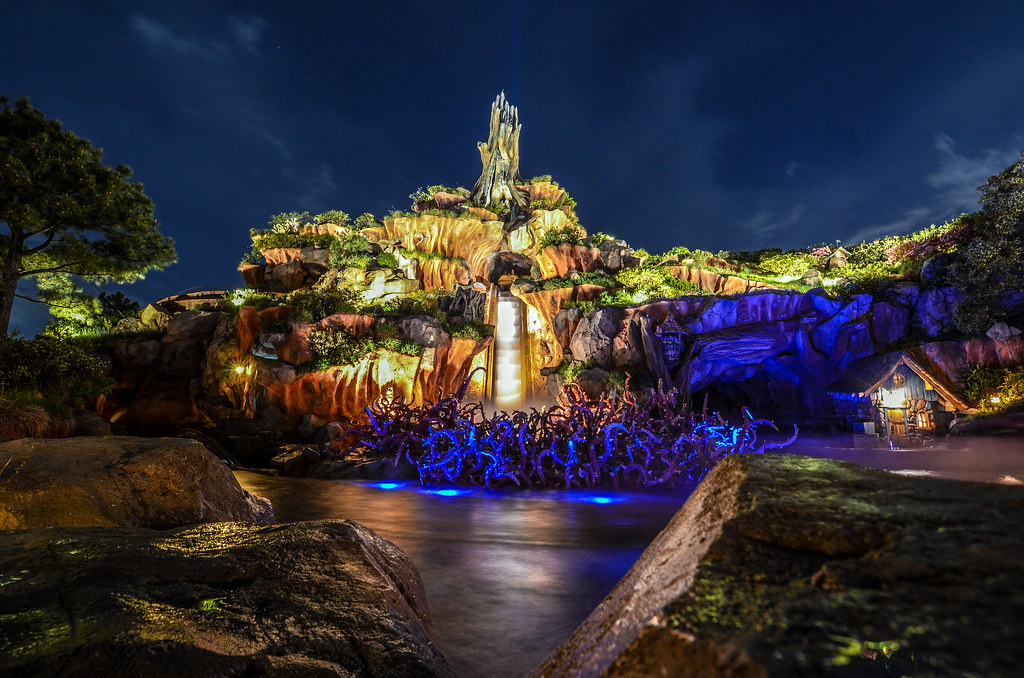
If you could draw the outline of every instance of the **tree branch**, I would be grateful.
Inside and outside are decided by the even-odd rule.
[[[55,230],[51,230],[45,241],[39,245],[31,247],[22,251],[24,257],[33,254],[42,250],[49,246],[54,239],[56,232]]]
[[[67,269],[87,262],[83,261],[71,262],[59,266],[37,269],[26,269],[19,272],[19,277],[24,277],[32,275],[36,275],[42,273],[46,273],[67,272]]]

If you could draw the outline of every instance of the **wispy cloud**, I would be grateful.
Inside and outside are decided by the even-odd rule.
[[[871,241],[883,236],[909,233],[929,225],[929,221],[934,219],[937,212],[935,208],[918,207],[906,211],[903,217],[892,222],[864,227],[854,233],[845,240],[851,245],[865,241]]]
[[[950,206],[959,209],[977,201],[978,195],[977,187],[983,185],[989,177],[997,173],[1014,161],[1018,153],[1017,147],[1011,150],[987,149],[975,157],[969,157],[958,152],[954,140],[946,134],[936,136],[935,147],[939,154],[939,168],[927,176],[927,184],[943,192],[942,196]]]
[[[268,24],[265,20],[257,17],[239,17],[231,16],[229,19],[230,28],[235,40],[240,47],[247,52],[252,53],[256,53],[262,41],[263,33]]]
[[[774,235],[794,229],[801,225],[806,211],[804,205],[798,204],[791,209],[788,214],[781,216],[771,210],[764,210],[758,213],[753,217],[741,223],[743,229],[760,241]]]
[[[131,27],[147,44],[152,50],[173,56],[186,57],[199,57],[209,59],[213,59],[227,55],[231,51],[225,43],[214,40],[205,40],[191,36],[176,34],[166,25],[152,20],[140,15],[134,15],[131,21]]]

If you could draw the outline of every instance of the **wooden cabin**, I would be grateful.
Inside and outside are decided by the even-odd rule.
[[[844,266],[847,264],[849,256],[849,252],[842,247],[837,247],[837,249],[829,255],[825,262],[827,268],[832,269]]]
[[[947,433],[954,414],[970,407],[956,392],[956,388],[943,371],[930,365],[923,353],[910,351],[899,351],[892,353],[864,358],[849,365],[838,379],[827,386],[826,391],[832,400],[838,420],[843,427],[856,433],[871,433],[873,429],[880,437],[894,442],[909,441]]]

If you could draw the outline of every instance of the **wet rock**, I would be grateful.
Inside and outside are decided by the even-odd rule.
[[[208,341],[212,338],[213,333],[224,314],[219,312],[209,312],[192,310],[173,315],[167,322],[167,334],[161,339],[164,343],[193,340]]]
[[[610,367],[612,362],[613,339],[619,333],[622,310],[614,307],[608,307],[592,313],[580,320],[579,324],[570,341],[570,348],[574,356],[585,356],[596,361],[598,365]]]
[[[238,523],[217,523],[157,532],[126,528],[69,528],[0,533],[0,572],[13,573],[0,588],[0,674],[13,675],[121,676],[140,675],[162,678],[189,676],[321,676],[426,677],[454,675],[437,646],[422,584],[411,560],[395,546],[364,527],[348,521],[325,521],[262,527]]]
[[[400,321],[400,326],[403,334],[408,340],[429,348],[437,348],[447,344],[451,340],[450,336],[436,319],[425,316],[411,316]]]
[[[1022,334],[1021,330],[1015,327],[1009,326],[1004,322],[998,322],[986,331],[986,336],[991,339],[997,341],[1005,341],[1013,337]]]
[[[1024,535],[1016,528],[1017,517],[1024,508],[1024,488],[901,476],[846,463],[787,455],[737,455],[717,466],[614,590],[532,676],[730,676],[1017,675],[1024,651],[1017,638],[1024,599],[1019,583],[1024,574]]]
[[[269,501],[244,491],[226,465],[197,441],[178,438],[94,437],[69,440],[24,439],[0,445],[0,468],[6,469],[0,488],[0,529],[28,529],[40,527],[117,526],[164,528],[202,522],[233,521],[273,523],[273,510]]]

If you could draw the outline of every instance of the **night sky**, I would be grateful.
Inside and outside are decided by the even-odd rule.
[[[581,223],[657,253],[679,244],[711,250],[802,246],[841,239],[847,245],[891,233],[905,233],[977,208],[977,186],[1017,158],[1024,145],[1024,2],[690,2],[451,3],[443,2],[65,2],[34,0],[0,3],[0,93],[13,99],[28,94],[36,107],[104,150],[107,164],[129,164],[154,201],[162,232],[175,238],[180,263],[121,290],[144,304],[189,288],[226,289],[242,285],[236,266],[249,245],[249,231],[280,211],[342,209],[353,216],[409,208],[409,193],[432,184],[471,186],[481,172],[476,142],[486,139],[490,103],[502,89],[520,111],[522,175],[550,174],[578,200]],[[12,322],[31,335],[42,326],[38,309],[19,302]]]

